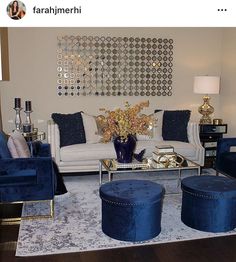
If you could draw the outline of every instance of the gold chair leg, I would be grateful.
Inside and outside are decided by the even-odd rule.
[[[54,216],[54,199],[51,199],[50,202],[50,214],[48,215],[39,215],[33,216],[35,215],[31,216],[25,216],[21,217],[21,219],[28,220],[34,219],[49,218],[53,218]],[[29,202],[44,202],[49,200],[39,200],[37,201],[26,201]]]
[[[21,220],[21,217],[19,216],[17,217],[1,217],[0,220],[0,225],[19,225]],[[22,202],[12,202],[8,203],[2,202],[1,201],[0,206],[8,205],[11,204],[18,205],[20,204],[22,206]],[[22,207],[20,207],[20,213],[18,212],[20,216],[21,210]],[[3,213],[7,212],[6,213],[10,212],[5,210],[5,212],[3,210]],[[14,212],[15,214],[15,211]]]
[[[54,199],[50,200],[50,214],[51,218],[54,218]]]
[[[53,218],[54,216],[54,199],[50,199],[52,200],[48,200],[30,201],[24,201],[29,203],[32,202],[41,202],[50,201],[50,214],[46,215],[33,215],[17,217],[4,218],[0,218],[0,225],[9,225],[20,224],[21,220],[25,219],[31,219],[48,218]],[[0,203],[1,205],[8,204],[22,204],[23,202],[19,201],[21,202],[14,202],[4,203]]]

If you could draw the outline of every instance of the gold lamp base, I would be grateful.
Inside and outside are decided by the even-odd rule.
[[[214,112],[214,108],[209,104],[210,97],[207,95],[203,97],[203,99],[204,103],[198,108],[198,111],[201,115],[202,113],[202,116],[200,120],[200,124],[211,124],[212,122],[210,115]]]

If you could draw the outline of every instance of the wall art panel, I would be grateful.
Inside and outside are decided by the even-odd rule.
[[[172,96],[173,59],[173,39],[161,38],[125,37],[73,36],[65,36],[58,37],[57,56],[57,94],[60,96],[87,96],[91,95],[102,96]]]

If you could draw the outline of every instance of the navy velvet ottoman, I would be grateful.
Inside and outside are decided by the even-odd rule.
[[[236,180],[225,177],[202,175],[204,176],[194,176],[186,178],[182,180],[181,185],[183,193],[182,200],[182,207],[181,218],[182,222],[188,226],[198,230],[209,232],[224,232],[232,230],[236,227]]]
[[[102,229],[104,233],[112,238],[124,241],[144,241],[155,237],[161,232],[161,221],[162,201],[164,193],[164,189],[160,184],[145,180],[121,180],[107,183],[100,187],[100,196],[102,200]]]

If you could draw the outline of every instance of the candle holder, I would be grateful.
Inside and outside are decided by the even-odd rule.
[[[16,130],[19,130],[20,132],[21,128],[21,123],[22,123],[21,119],[20,112],[22,109],[21,107],[17,108],[19,107],[15,107],[14,110],[16,111],[15,122]]]
[[[33,129],[33,125],[32,124],[30,114],[34,111],[30,110],[25,110],[26,117],[25,121],[23,125],[23,132],[26,133],[32,132]]]

